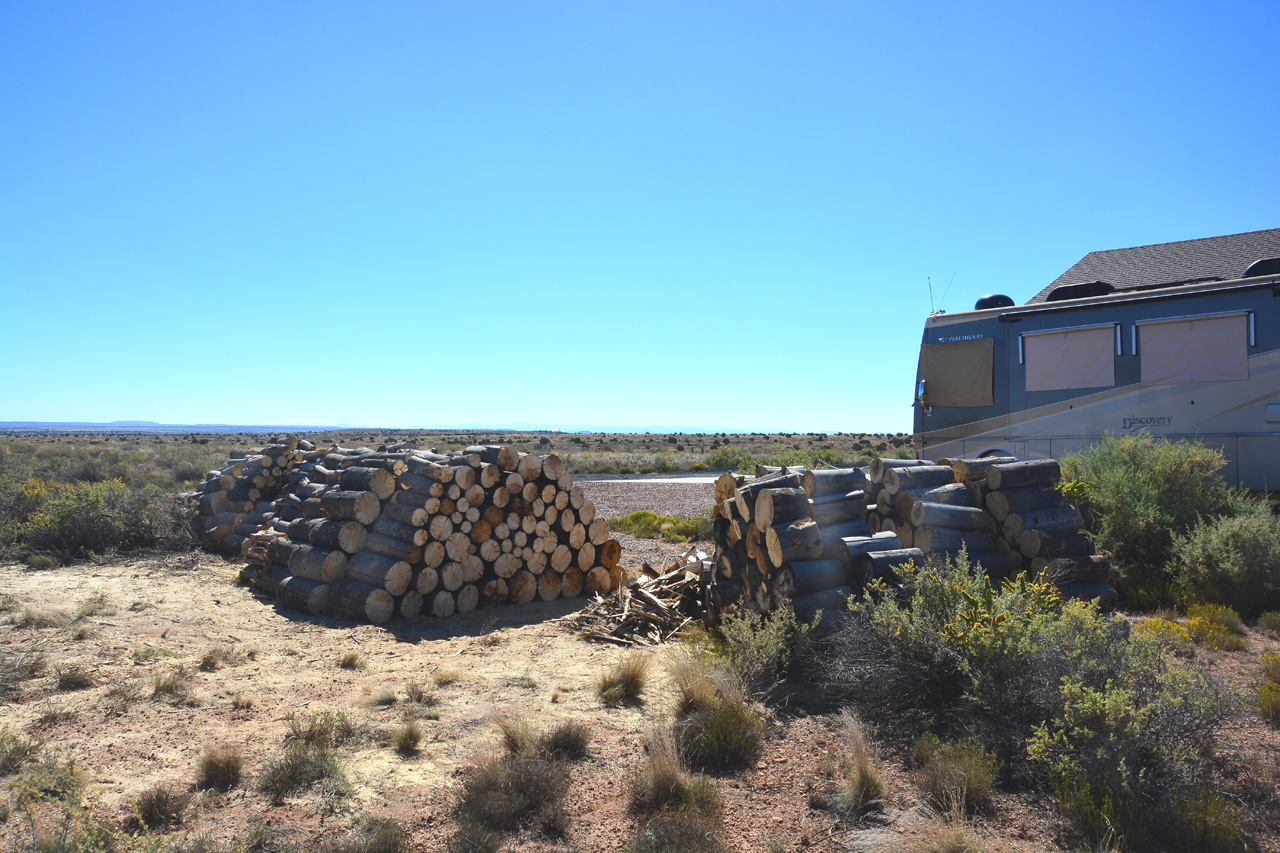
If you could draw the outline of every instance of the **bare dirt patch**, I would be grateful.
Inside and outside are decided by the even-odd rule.
[[[643,761],[645,734],[654,721],[671,717],[676,696],[659,664],[640,704],[606,707],[595,692],[601,674],[618,660],[619,650],[581,640],[557,619],[582,606],[581,598],[373,626],[285,611],[234,584],[239,566],[199,554],[128,559],[37,572],[15,564],[0,565],[0,594],[13,608],[0,630],[0,651],[7,657],[42,652],[51,664],[44,673],[22,682],[0,707],[0,724],[75,758],[88,777],[97,813],[120,827],[131,815],[130,801],[160,783],[196,795],[176,838],[205,832],[224,842],[267,824],[284,840],[307,848],[351,825],[364,813],[401,820],[418,851],[442,850],[456,828],[453,807],[457,781],[477,758],[500,749],[495,714],[521,715],[540,731],[564,721],[581,721],[592,733],[588,756],[572,765],[566,835],[555,839],[528,832],[508,839],[506,850],[618,851],[634,834],[637,820],[626,811],[628,774]],[[918,798],[901,756],[888,749],[882,760],[889,791],[884,809],[846,820],[812,805],[812,797],[831,784],[831,767],[840,747],[838,714],[794,710],[772,717],[762,754],[753,768],[715,780],[721,794],[722,840],[732,850],[908,850],[944,822]],[[336,750],[350,789],[343,797],[321,784],[276,800],[256,787],[267,763],[281,755],[294,719],[328,711],[345,713],[356,732]],[[1046,801],[999,792],[992,809],[968,826],[988,850],[1038,851],[1063,849],[1060,824]],[[244,781],[230,791],[195,790],[200,754],[212,745],[236,747],[244,754]],[[1241,761],[1274,762],[1275,731],[1246,713],[1234,737]],[[1273,637],[1253,635],[1249,654],[1224,656],[1216,663],[1228,678],[1248,682],[1257,652],[1277,645]],[[390,737],[402,722],[412,693],[424,736],[416,752],[400,754]],[[90,673],[90,687],[60,689],[55,668],[73,665]],[[0,825],[0,846],[13,850],[24,842],[18,817]],[[155,694],[156,677],[183,673],[186,691]],[[70,618],[23,625],[25,613],[60,613]],[[349,652],[359,656],[356,667],[339,665]],[[1270,815],[1276,809],[1254,800],[1252,807]],[[651,648],[659,663],[667,651]]]

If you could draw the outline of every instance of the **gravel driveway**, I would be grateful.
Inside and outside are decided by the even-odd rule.
[[[598,517],[611,518],[646,509],[662,515],[681,516],[696,516],[708,509],[714,503],[714,483],[674,483],[640,479],[604,481],[575,478],[575,482],[595,505]],[[620,565],[637,568],[644,561],[659,569],[665,563],[674,563],[692,544],[675,545],[655,539],[638,539],[624,534],[614,533],[624,550]],[[708,542],[699,544],[703,550],[709,553],[712,545]]]

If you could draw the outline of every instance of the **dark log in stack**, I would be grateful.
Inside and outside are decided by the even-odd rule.
[[[242,488],[244,474],[210,475],[199,495],[198,526],[206,532],[207,547],[246,558],[245,579],[290,604],[319,613],[331,609],[362,620],[381,623],[394,616],[447,615],[506,602],[521,603],[616,590],[623,581],[620,546],[555,454],[540,458],[497,446],[472,447],[452,456],[397,447],[318,450],[301,442],[280,443],[249,459],[273,460],[259,488],[257,514],[238,521],[229,497],[208,498]]]

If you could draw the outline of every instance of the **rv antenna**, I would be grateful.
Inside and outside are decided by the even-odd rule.
[[[927,277],[928,288],[930,299],[930,313],[931,315],[935,313],[934,307],[932,290],[931,283],[931,277]]]
[[[941,307],[945,300],[946,296],[949,291],[951,284],[953,283],[958,271],[955,271],[944,292],[940,300],[939,305],[939,312],[941,312]]]

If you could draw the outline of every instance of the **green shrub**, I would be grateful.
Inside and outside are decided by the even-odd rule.
[[[1160,618],[1150,618],[1137,623],[1132,627],[1134,631],[1151,636],[1158,640],[1163,648],[1175,654],[1184,655],[1192,653],[1193,649],[1192,639],[1187,629],[1175,622]]]
[[[1255,692],[1255,702],[1262,716],[1273,724],[1280,723],[1280,684],[1265,684]]]
[[[1176,537],[1190,530],[1200,519],[1219,515],[1232,507],[1231,493],[1217,472],[1224,464],[1221,452],[1190,441],[1172,442],[1143,433],[1127,435],[1106,434],[1099,444],[1063,457],[1061,489],[1068,501],[1078,507],[1099,548],[1112,556],[1126,586],[1153,580],[1172,580],[1168,566]]]
[[[1204,787],[1190,792],[1181,792],[1174,797],[1169,812],[1171,820],[1168,830],[1174,839],[1185,849],[1205,853],[1231,853],[1246,849],[1243,838],[1244,832],[1244,812],[1218,792]]]
[[[989,805],[992,788],[1001,765],[997,756],[976,742],[963,740],[945,741],[927,732],[915,740],[912,749],[912,762],[917,782],[922,791],[936,807],[944,811],[955,809],[972,810]]]
[[[39,756],[43,749],[43,742],[38,740],[29,740],[16,733],[10,731],[8,726],[1,726],[0,731],[0,777],[10,775],[20,770],[25,764]]]
[[[1262,612],[1258,619],[1258,626],[1267,630],[1276,632],[1280,632],[1280,610]]]
[[[707,707],[694,710],[676,721],[674,732],[679,752],[688,766],[701,772],[727,772],[741,769],[753,763],[759,754],[764,732],[764,724],[759,712],[748,700],[745,691],[734,678],[723,678],[718,680],[714,703]]]
[[[167,545],[187,548],[194,544],[185,521],[186,515],[174,496],[165,496],[156,485],[130,489],[121,479],[69,484],[48,484],[39,509],[30,515],[20,529],[21,541],[34,550],[69,558],[112,550]]]
[[[1199,645],[1208,649],[1235,651],[1245,648],[1246,640],[1218,622],[1212,621],[1204,617],[1197,616],[1189,619],[1187,623],[1187,630],[1193,640]]]
[[[1236,500],[1230,515],[1201,519],[1186,533],[1175,538],[1172,547],[1171,566],[1190,595],[1201,600],[1229,605],[1249,616],[1280,605],[1280,520],[1265,501]]]
[[[1188,617],[1193,619],[1198,618],[1220,626],[1239,635],[1244,635],[1246,631],[1244,624],[1238,613],[1230,607],[1219,604],[1202,604],[1192,604],[1188,609]]]
[[[724,641],[720,649],[730,670],[738,676],[745,685],[756,691],[765,692],[777,684],[791,669],[798,656],[803,656],[808,646],[812,626],[797,622],[793,610],[787,605],[767,615],[758,614],[741,608],[725,615],[721,622],[720,629]]]
[[[1280,653],[1269,651],[1262,654],[1259,661],[1262,669],[1263,677],[1265,682],[1280,684]]]
[[[700,516],[686,518],[660,515],[648,510],[637,510],[625,516],[609,519],[610,530],[640,538],[661,538],[667,542],[681,543],[691,540],[710,540],[712,536],[712,521],[710,507]]]
[[[277,799],[321,781],[328,781],[341,791],[346,787],[345,777],[337,757],[329,746],[322,742],[295,741],[287,745],[283,754],[270,762],[264,767],[258,783],[258,789]]]

